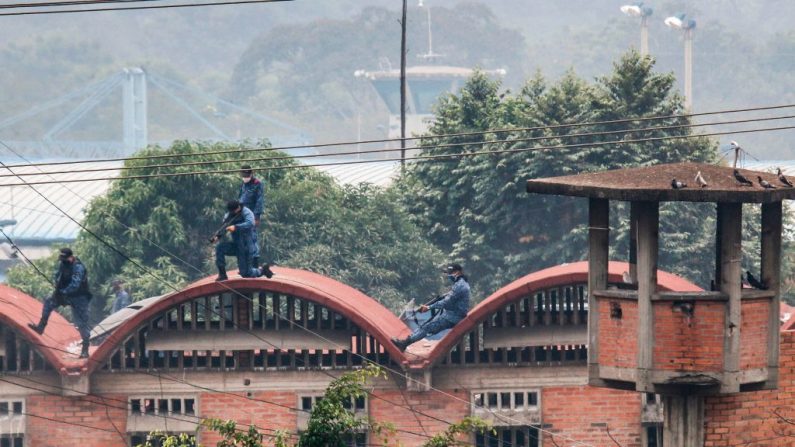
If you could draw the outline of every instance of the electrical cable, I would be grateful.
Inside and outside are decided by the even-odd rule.
[[[145,10],[196,7],[213,6],[234,5],[253,4],[266,3],[289,2],[294,0],[228,0],[226,1],[216,1],[204,3],[188,3],[161,5],[143,6],[116,7],[81,9],[53,10],[28,11],[16,12],[8,12],[0,13],[0,16],[29,16],[34,15],[59,14],[97,12],[118,11]]]
[[[595,148],[606,146],[697,138],[703,138],[711,136],[730,135],[788,130],[795,129],[795,125],[775,127],[750,129],[676,136],[655,137],[638,139],[629,139],[609,142],[581,143],[567,145],[547,146],[538,146],[526,148],[522,148],[476,151],[462,153],[419,156],[409,159],[413,163],[435,161],[448,161],[452,159],[482,155],[490,155],[531,152],[555,149],[588,148]],[[240,173],[239,169],[222,169],[218,170],[205,170],[186,172],[152,174],[130,175],[123,177],[102,177],[83,179],[65,179],[50,181],[38,181],[0,184],[0,188],[6,187],[36,185],[72,183],[82,183],[98,181],[127,180],[135,180],[151,178],[181,177],[192,175],[223,174]],[[375,160],[359,160],[312,164],[305,164],[274,166],[252,166],[252,170],[265,171],[348,165],[380,163],[400,161],[402,158],[387,158]],[[21,179],[19,175],[15,173],[16,177]]]
[[[136,170],[212,165],[239,163],[331,157],[359,156],[363,154],[373,154],[394,152],[397,150],[390,148],[384,148],[359,151],[350,151],[335,153],[295,155],[288,155],[260,158],[234,159],[211,161],[201,161],[135,166],[124,166],[101,168],[77,169],[57,171],[44,171],[28,173],[19,173],[19,175],[27,177],[57,174],[75,174],[79,173]],[[439,149],[466,146],[478,146],[490,144],[528,142],[533,141],[556,140],[567,138],[577,138],[597,136],[603,136],[639,132],[650,132],[673,129],[746,123],[752,122],[782,120],[795,118],[795,115],[780,116],[705,123],[650,127],[644,128],[559,135],[472,142],[443,143],[443,144],[420,146],[413,150]],[[272,151],[272,148],[250,148],[249,152]],[[14,174],[0,174],[0,178],[16,176]],[[206,153],[198,153],[194,155],[206,155]]]
[[[795,108],[795,103],[779,105],[737,109],[731,109],[698,113],[666,115],[598,121],[569,123],[527,127],[518,127],[495,129],[483,131],[452,133],[407,137],[406,140],[432,140],[436,139],[493,134],[523,132],[589,126],[652,121],[722,114],[728,114],[789,108]],[[46,166],[125,161],[190,157],[198,155],[193,153],[185,154],[163,154],[144,156],[120,157],[112,158],[32,163],[7,166],[12,168],[31,166]],[[283,151],[295,149],[315,149],[324,147],[343,146],[378,143],[394,143],[401,142],[400,138],[360,140],[353,141],[284,146],[263,148],[272,151]],[[215,155],[248,152],[252,149],[230,149],[226,150],[204,152],[199,155]],[[422,146],[407,149],[413,150],[422,148]],[[401,149],[392,149],[396,151]]]
[[[398,404],[394,402],[388,400],[380,396],[370,393],[365,390],[369,395],[375,398],[382,400],[395,406],[403,408],[408,410],[413,413],[418,413],[424,416],[438,421],[444,423],[448,425],[452,425],[452,423],[436,417],[431,415],[426,414],[413,409],[410,405],[406,407],[402,407]],[[173,257],[179,260],[188,266],[200,273],[204,273],[199,269],[162,247],[145,237],[144,237],[149,243],[163,251]],[[267,340],[264,339],[249,331],[248,332],[252,335],[269,345],[278,350],[279,348],[275,345]],[[252,302],[253,305],[253,300],[228,286],[224,285],[227,289],[236,294]],[[0,141],[7,149],[22,159],[26,160],[23,156],[15,151],[9,146],[5,142]],[[64,185],[62,186],[72,193],[86,202],[88,202],[88,200],[78,194],[71,189]],[[131,230],[133,229],[122,222],[118,219],[111,215],[112,218],[127,228]],[[285,317],[274,311],[274,314],[280,318],[285,321],[289,321]],[[174,289],[174,286],[169,284],[156,276],[153,276],[165,284],[170,286]],[[359,355],[366,363],[370,360],[360,355]],[[335,377],[323,371],[327,375],[333,379],[336,378]],[[224,318],[224,316],[212,311],[216,313],[219,317]],[[104,330],[101,325],[99,323],[99,327]],[[303,359],[297,359],[300,361],[303,363]],[[161,376],[158,374],[158,380]],[[73,220],[70,216],[66,216]],[[345,350],[344,346],[341,348]],[[274,403],[265,401],[267,403]],[[214,390],[212,390],[218,392],[220,391]],[[259,306],[264,308],[262,305]],[[357,355],[357,354],[351,353]]]
[[[163,1],[165,0],[72,0],[68,1],[31,2],[23,3],[0,4],[0,9],[10,9],[33,8],[48,7],[71,6],[105,4],[151,2]]]
[[[20,179],[23,183],[29,186],[53,206],[82,228],[89,234],[132,263],[137,267],[162,283],[168,286],[176,292],[180,291],[174,286],[131,259],[118,249],[110,244],[63,211],[38,191],[35,187],[31,186],[33,182],[27,182],[21,178]],[[324,340],[344,350],[349,350],[342,346],[338,345],[332,341],[296,322],[293,322],[281,315],[274,309],[273,313],[283,320],[287,321],[320,339]],[[540,426],[534,426],[537,430],[572,441],[578,444],[589,445],[575,439],[560,435],[547,430]],[[407,380],[411,380],[420,383],[416,380],[407,375],[383,365],[376,365],[402,376]],[[226,285],[221,282],[223,286],[232,292],[253,303],[254,300]],[[470,404],[471,403],[441,390],[432,387],[428,387],[431,389],[465,403]],[[276,349],[279,349],[276,345],[252,332],[248,331],[251,335],[272,346]],[[365,362],[373,363],[372,361],[360,354],[352,352],[350,353],[359,357]],[[502,419],[506,417],[501,415],[486,407],[480,407]],[[183,260],[181,261],[200,272],[202,271]],[[310,284],[304,284],[305,287],[317,288]],[[9,150],[14,151],[9,146],[3,143]],[[6,166],[3,162],[0,162],[0,165]],[[260,307],[265,308],[260,303]],[[413,409],[409,411],[417,411]]]

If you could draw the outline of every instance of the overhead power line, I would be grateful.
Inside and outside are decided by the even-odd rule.
[[[78,173],[141,170],[182,167],[189,166],[200,166],[224,164],[283,160],[308,159],[332,157],[359,156],[365,154],[374,154],[396,152],[394,148],[383,148],[369,150],[319,154],[293,155],[286,155],[270,157],[185,162],[134,166],[127,166],[81,169],[74,169],[55,171],[47,171],[39,170],[39,172],[8,174],[0,174],[0,178],[7,177],[23,176],[27,177],[57,174],[74,174]],[[557,135],[468,142],[445,143],[434,145],[426,145],[416,148],[417,150],[440,149],[464,146],[479,146],[491,144],[539,141],[614,135],[667,130],[746,123],[794,119],[795,115],[782,116],[724,121],[704,123],[660,126],[632,129],[625,129],[610,131],[591,132]],[[247,152],[269,152],[275,150],[272,148],[251,148]],[[195,153],[197,157],[207,153]],[[32,166],[30,165],[15,165],[19,166]]]
[[[41,10],[33,11],[7,12],[0,13],[0,16],[25,16],[51,14],[60,14],[79,13],[96,12],[119,11],[143,10],[180,8],[231,5],[236,5],[266,3],[289,2],[294,0],[230,0],[226,1],[216,1],[204,3],[188,3],[141,6],[106,7],[102,8],[72,9]]]
[[[372,397],[386,402],[397,407],[404,408],[408,410],[448,425],[453,425],[448,421],[419,411],[410,406],[403,407],[398,403],[389,400],[371,392],[365,391]],[[174,290],[175,286],[132,260],[117,248],[110,246],[110,248],[147,274]],[[292,322],[293,324],[322,340],[331,343],[344,350],[348,350],[351,354],[360,358],[366,363],[374,363],[361,354],[352,352],[347,348],[337,344],[299,323]],[[578,445],[590,445],[567,436],[551,432],[540,426],[532,426],[540,432],[547,433],[551,436],[569,440]],[[200,269],[170,252],[147,238],[146,240],[156,247],[200,273],[204,273]],[[221,285],[231,292],[254,304],[253,299],[243,294],[222,282]],[[383,365],[376,365],[402,377],[409,381],[417,381],[406,374]],[[246,328],[241,328],[246,332],[270,346],[278,350],[276,345]],[[512,418],[496,413],[492,410],[485,407],[481,407],[499,419],[518,422]],[[110,245],[94,233],[85,228],[82,224],[78,223],[87,233],[101,242],[105,245]],[[435,388],[431,387],[431,389],[465,403],[470,403],[458,397]],[[57,206],[48,200],[34,187],[28,184],[28,186],[44,198],[53,206],[60,210]],[[290,321],[278,312],[272,310],[277,317],[285,321]],[[330,377],[335,378],[329,373],[321,369],[322,372]],[[15,153],[14,149],[3,143],[8,149]],[[264,305],[257,303],[258,306],[264,309]],[[74,218],[67,214],[66,216],[74,221]],[[233,324],[235,328],[241,329],[237,324]],[[72,191],[68,187],[62,185],[65,189]],[[119,221],[123,226],[130,227]],[[303,362],[303,358],[298,360]],[[306,286],[315,287],[310,285]]]
[[[0,4],[0,9],[10,9],[35,8],[69,6],[91,5],[98,4],[120,4],[139,3],[163,1],[164,0],[73,0],[69,1],[57,1],[43,2],[9,3]]]
[[[591,126],[653,121],[695,117],[722,114],[729,114],[790,108],[795,108],[795,104],[782,104],[784,105],[763,106],[748,108],[732,109],[686,114],[658,115],[654,116],[608,120],[565,123],[528,127],[513,127],[470,132],[447,133],[443,134],[408,137],[405,140],[432,140],[436,139],[486,135],[493,134],[524,132]],[[251,148],[244,149],[229,149],[217,151],[209,151],[198,154],[194,153],[176,154],[160,154],[143,156],[121,157],[98,159],[18,164],[8,164],[7,167],[46,166],[69,165],[104,162],[115,162],[133,160],[173,159],[201,155],[215,155],[251,152]],[[329,147],[382,143],[399,143],[401,138],[362,140],[286,146],[264,148],[260,150],[275,151],[286,151],[296,149],[313,149]],[[396,151],[400,149],[392,149]]]
[[[596,148],[602,146],[655,142],[683,139],[701,138],[713,136],[766,132],[795,129],[795,125],[787,126],[749,129],[675,136],[656,137],[636,139],[626,139],[615,141],[571,144],[567,145],[541,146],[507,149],[475,151],[450,154],[441,154],[413,157],[410,162],[448,161],[453,159],[483,155],[492,155],[529,152],[559,149],[586,148]],[[98,181],[129,180],[156,178],[181,177],[195,175],[240,173],[239,169],[222,169],[169,173],[130,175],[122,177],[102,177],[83,179],[63,179],[48,181],[40,181],[0,184],[0,188],[7,187],[52,184],[75,183],[84,183]],[[380,163],[400,161],[400,157],[371,160],[357,160],[312,164],[301,164],[278,166],[252,166],[252,169],[259,172],[318,167]],[[21,174],[14,174],[16,178],[22,179]],[[0,162],[2,166],[12,172],[6,165]]]

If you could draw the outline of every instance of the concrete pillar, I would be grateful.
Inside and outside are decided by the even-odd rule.
[[[762,205],[761,228],[761,281],[776,295],[771,298],[769,310],[767,349],[768,359],[767,363],[768,377],[764,388],[775,389],[778,385],[778,372],[780,333],[779,327],[780,289],[781,250],[782,238],[782,202],[775,202]]]
[[[637,232],[638,210],[637,206],[634,202],[630,204],[630,228],[629,251],[629,272],[632,284],[637,284]]]
[[[742,252],[741,243],[742,203],[719,203],[718,208],[718,218],[721,224],[720,233],[720,254],[721,274],[720,291],[728,295],[725,322],[724,355],[724,379],[721,385],[721,393],[728,393],[739,392],[740,335],[741,323],[741,270]]]
[[[664,422],[663,447],[704,447],[704,396],[663,396],[664,406]]]
[[[599,199],[590,198],[589,203],[589,253],[588,288],[589,293],[588,332],[588,361],[589,381],[590,385],[597,385],[601,383],[598,366],[598,342],[599,314],[597,301],[594,296],[594,291],[607,289],[609,245],[609,200]]]
[[[638,338],[636,391],[653,392],[654,388],[649,377],[649,372],[653,367],[654,325],[652,298],[657,291],[657,266],[658,256],[659,206],[658,202],[632,202],[631,207],[635,209],[638,219],[637,225],[638,237],[637,247],[638,303]]]

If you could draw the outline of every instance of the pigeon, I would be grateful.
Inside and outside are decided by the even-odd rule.
[[[746,271],[746,277],[749,285],[752,287],[756,289],[763,290],[767,290],[767,287],[760,281],[754,277],[750,271]]]
[[[736,168],[733,172],[734,178],[743,186],[753,186],[753,183],[742,175]]]
[[[731,142],[730,140],[730,146],[731,148],[736,150],[737,149],[741,149],[741,148],[737,142],[732,140]]]
[[[777,168],[777,172],[778,180],[783,184],[788,187],[793,187],[794,185],[787,178],[782,172],[780,168]]]
[[[677,180],[674,177],[671,182],[671,187],[674,189],[679,189],[686,188],[687,186],[687,184]]]
[[[708,184],[701,174],[701,171],[698,171],[694,179],[697,184],[702,188],[706,187],[709,185]]]
[[[765,180],[760,177],[762,176],[758,176],[757,175],[759,184],[765,189],[775,189],[776,187]]]

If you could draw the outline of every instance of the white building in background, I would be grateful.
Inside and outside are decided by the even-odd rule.
[[[29,166],[0,170],[0,219],[17,221],[14,225],[2,228],[29,259],[38,259],[50,255],[53,246],[70,244],[75,241],[80,229],[77,224],[46,201],[50,199],[67,214],[78,221],[82,221],[88,203],[96,197],[105,194],[110,186],[110,181],[74,182],[44,184],[28,186],[19,185],[22,181],[13,174],[39,174],[43,172],[61,172],[46,175],[22,176],[25,182],[84,180],[96,178],[114,178],[118,176],[122,162],[90,162],[77,165],[61,165]],[[4,281],[7,269],[23,260],[3,237],[0,241],[0,282]],[[105,169],[97,172],[68,172],[91,169]],[[35,160],[34,163],[57,162],[62,160]],[[13,162],[5,162],[11,166]]]

